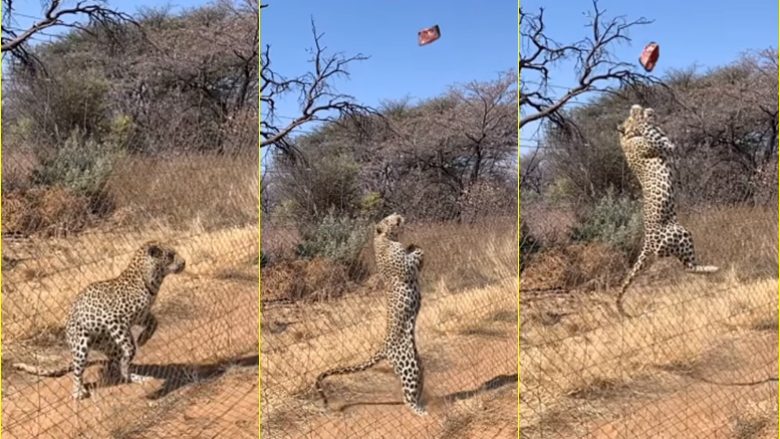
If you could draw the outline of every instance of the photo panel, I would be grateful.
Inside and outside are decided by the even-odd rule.
[[[258,132],[259,11],[256,1],[197,1],[162,9],[156,2],[86,1],[77,3],[3,1],[2,148],[2,438],[258,437],[259,169]]]
[[[611,0],[571,3],[522,0],[519,11],[520,39],[520,436],[524,438],[586,438],[776,437],[778,433],[778,174],[778,6],[776,2],[754,2],[738,11],[712,1],[705,10],[691,3],[628,3]]]
[[[517,71],[514,66],[517,55],[516,2],[492,1],[476,7],[462,2],[304,2],[271,2],[262,9],[261,74],[261,434],[273,438],[486,437],[513,438],[517,436]]]

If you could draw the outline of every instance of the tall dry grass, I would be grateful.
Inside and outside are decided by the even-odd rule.
[[[200,227],[210,230],[233,226],[256,225],[258,218],[258,152],[253,149],[239,155],[196,154],[190,153],[157,157],[132,157],[119,164],[109,180],[107,189],[114,199],[119,209],[125,207],[136,208],[134,214],[141,221],[166,222],[170,227],[181,228]]]

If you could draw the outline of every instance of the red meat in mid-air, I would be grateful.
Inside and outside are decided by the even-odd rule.
[[[435,24],[435,26],[423,29],[418,32],[418,42],[420,46],[427,45],[437,40],[441,37],[439,26]]]
[[[646,45],[639,59],[640,63],[647,72],[651,72],[655,66],[660,54],[659,44],[651,42]]]

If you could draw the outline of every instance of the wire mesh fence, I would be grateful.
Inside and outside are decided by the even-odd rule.
[[[106,188],[99,196],[110,196],[116,203],[109,214],[106,207],[88,210],[74,194],[61,188],[33,186],[3,194],[3,437],[149,437],[194,436],[207,432],[255,437],[257,429],[257,227],[256,218],[257,156],[254,148],[233,157],[190,154],[162,157],[129,157],[114,163]],[[95,386],[90,398],[75,402],[71,396],[71,373],[58,378],[34,377],[8,366],[19,361],[50,369],[70,365],[70,351],[64,341],[64,328],[69,308],[77,293],[93,282],[111,279],[125,269],[137,247],[153,239],[172,246],[186,262],[184,273],[167,275],[152,309],[160,324],[150,342],[139,348],[133,363],[140,373],[154,377],[148,384],[103,385],[97,366],[88,368],[85,376],[88,386]],[[12,144],[4,143],[3,178],[14,173],[4,171],[39,166],[26,160]],[[92,351],[91,358],[102,359],[102,354]],[[76,232],[74,220],[80,217],[79,228]],[[218,190],[231,196],[216,196]],[[190,417],[201,418],[194,424]]]
[[[261,436],[271,438],[324,437],[515,437],[517,425],[517,224],[517,192],[516,75],[511,69],[486,78],[470,78],[462,83],[427,87],[421,98],[389,99],[375,108],[368,106],[372,98],[343,94],[344,84],[331,78],[347,76],[356,63],[370,63],[369,57],[328,50],[312,19],[313,44],[305,72],[282,71],[285,66],[271,63],[272,54],[299,50],[287,36],[288,26],[274,39],[272,4],[268,9],[269,33],[261,58],[262,95],[261,260]],[[384,239],[378,224],[395,212],[405,219],[399,239],[404,248],[412,244],[423,251],[419,316],[411,324],[415,294],[393,300],[402,291],[381,276],[383,251],[374,252],[374,241]],[[404,368],[386,357],[370,368],[365,362],[395,353],[395,336],[402,333],[404,345],[417,347],[422,369],[422,404],[428,415],[419,417],[404,401],[403,385],[394,371]],[[324,399],[316,389],[321,374],[363,363],[352,372],[329,375],[321,380]],[[404,311],[403,329],[391,322]],[[399,76],[396,87],[408,88]],[[414,343],[408,340],[414,326]]]
[[[11,438],[52,437],[258,437],[258,218],[257,15],[249,3],[222,2],[173,14],[165,12],[134,16],[137,22],[108,38],[100,28],[73,32],[44,45],[29,47],[34,67],[10,58],[4,65],[2,171],[2,398],[2,436]],[[71,366],[71,352],[64,333],[72,302],[90,285],[115,278],[132,266],[142,244],[154,240],[174,249],[185,262],[184,271],[166,275],[150,309],[159,323],[151,339],[137,347],[129,372],[146,377],[143,383],[124,383],[99,349],[91,349],[84,377],[89,396],[75,400],[71,372],[42,376],[17,368],[21,364],[46,370]],[[132,287],[147,291],[145,281],[126,283],[105,291],[115,299]],[[209,35],[198,51],[187,51],[187,41]],[[132,334],[137,338],[142,328],[136,325]]]
[[[410,223],[400,239],[405,244],[414,243],[424,250],[424,266],[421,276],[421,308],[416,327],[417,346],[423,368],[424,392],[423,400],[428,416],[419,417],[403,403],[401,384],[386,361],[366,371],[329,377],[322,383],[328,399],[327,409],[313,387],[317,375],[329,369],[364,362],[380,348],[386,335],[388,287],[380,279],[372,258],[370,234],[361,243],[360,266],[345,266],[323,258],[285,258],[300,242],[296,225],[266,221],[263,226],[263,254],[270,258],[262,274],[262,437],[438,437],[444,433],[466,438],[483,432],[494,437],[513,437],[516,433],[516,250],[510,238],[514,232],[513,218],[506,216],[471,225],[450,222]]]
[[[615,304],[623,280],[637,258],[643,235],[640,193],[628,168],[624,166],[623,186],[617,185],[600,198],[555,197],[546,181],[559,183],[573,175],[564,170],[577,168],[577,159],[589,152],[564,145],[540,158],[547,174],[538,172],[521,190],[520,361],[520,431],[523,438],[576,437],[658,438],[663,437],[773,437],[777,435],[778,306],[777,163],[770,160],[757,182],[742,186],[743,175],[723,173],[722,178],[702,181],[713,169],[708,162],[684,149],[676,156],[683,175],[676,178],[679,222],[692,233],[698,263],[719,266],[718,273],[702,275],[687,273],[674,257],[657,259],[637,276],[626,292],[624,303],[628,316],[621,316]],[[595,182],[609,162],[603,158],[584,167]],[[567,149],[567,166],[558,166],[559,149]],[[594,189],[583,182],[583,192]],[[679,142],[678,148],[691,147]]]

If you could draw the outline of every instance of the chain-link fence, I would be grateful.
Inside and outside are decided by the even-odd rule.
[[[776,161],[768,160],[766,174],[759,172],[750,184],[743,185],[744,175],[721,173],[722,178],[710,178],[716,170],[708,159],[688,152],[691,144],[677,143],[679,168],[684,174],[676,179],[679,220],[692,234],[699,264],[720,266],[720,272],[703,275],[687,273],[675,257],[658,259],[638,275],[624,297],[627,318],[618,312],[616,300],[620,286],[639,254],[642,231],[640,192],[628,168],[622,164],[624,186],[615,185],[601,194],[573,196],[595,190],[586,181],[597,181],[610,163],[603,155],[597,162],[581,159],[594,152],[578,144],[571,146],[540,140],[538,154],[525,156],[523,167],[536,181],[526,180],[521,195],[520,368],[520,429],[522,438],[611,437],[619,438],[736,437],[773,437],[777,436],[778,298],[777,184]],[[620,155],[616,133],[610,146]],[[576,188],[566,182],[584,178]],[[598,123],[614,125],[608,117]],[[588,124],[587,116],[577,122]]]
[[[257,273],[256,154],[249,153],[236,156],[185,155],[169,157],[129,157],[114,163],[106,189],[97,196],[112,198],[110,214],[105,204],[90,210],[87,201],[63,188],[36,186],[3,194],[3,437],[193,437],[209,433],[255,437],[257,429]],[[70,365],[70,352],[64,340],[64,327],[69,307],[76,294],[90,283],[116,277],[127,265],[133,252],[149,239],[169,244],[187,261],[184,273],[168,275],[152,309],[160,324],[154,337],[139,349],[134,361],[139,373],[154,377],[149,383],[108,386],[101,384],[98,367],[88,367],[85,377],[89,387],[94,386],[90,398],[76,402],[71,397],[71,373],[59,378],[40,378],[7,367],[17,361],[48,368]],[[25,159],[12,144],[4,144],[3,176],[14,175],[13,170],[40,166]],[[90,357],[100,359],[102,354],[91,352]]]
[[[405,244],[414,243],[424,250],[424,266],[421,276],[422,303],[415,333],[424,373],[424,400],[429,416],[419,417],[403,404],[401,385],[386,361],[366,371],[330,377],[323,382],[329,400],[327,410],[314,388],[315,376],[331,368],[364,362],[382,346],[386,329],[386,287],[379,279],[372,259],[370,225],[356,231],[369,238],[356,243],[362,254],[358,265],[346,266],[325,258],[283,258],[302,243],[295,224],[263,223],[263,252],[269,259],[262,273],[262,437],[438,437],[445,435],[460,437],[513,437],[516,433],[516,250],[511,239],[516,227],[511,216],[469,225],[446,222],[410,223],[400,239]]]
[[[225,2],[173,15],[167,13],[141,14],[119,34],[104,35],[99,25],[89,33],[80,31],[28,48],[33,65],[12,58],[4,65],[2,171],[2,318],[3,331],[2,436],[10,438],[53,437],[258,437],[258,283],[257,14],[238,3]],[[148,377],[144,383],[125,383],[111,375],[103,354],[93,349],[84,377],[89,396],[78,401],[72,397],[72,372],[45,377],[17,369],[19,363],[50,370],[70,366],[72,357],[64,335],[69,309],[77,294],[92,283],[118,277],[143,243],[154,240],[172,247],[187,262],[183,272],[166,276],[151,310],[159,323],[152,339],[138,348],[129,372]],[[182,43],[204,33],[208,33],[198,52],[186,51]],[[251,70],[238,64],[245,54]]]
[[[373,98],[343,94],[343,83],[333,78],[347,76],[353,63],[369,62],[366,57],[328,50],[312,21],[313,39],[308,72],[282,72],[284,65],[271,63],[272,54],[289,41],[287,29],[263,48],[261,147],[264,151],[261,182],[262,234],[261,261],[261,420],[263,438],[430,437],[516,437],[517,424],[517,199],[516,74],[512,71],[451,85],[435,96],[387,101],[373,109],[361,100]],[[366,370],[329,376],[322,381],[327,405],[314,386],[318,376],[329,370],[366,362],[383,347],[387,331],[390,287],[378,275],[373,247],[376,223],[395,211],[407,220],[399,240],[405,246],[414,244],[424,252],[421,276],[421,306],[414,331],[423,371],[423,404],[429,415],[419,416],[403,402],[402,385],[386,358]],[[271,30],[275,5],[269,5],[267,19]],[[426,88],[428,94],[446,84]]]

